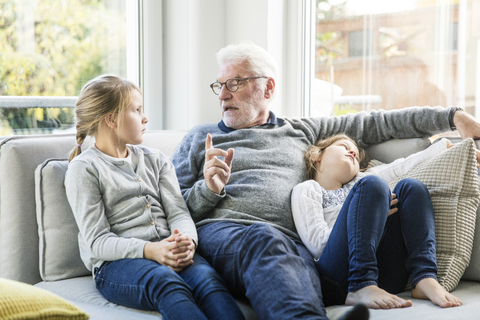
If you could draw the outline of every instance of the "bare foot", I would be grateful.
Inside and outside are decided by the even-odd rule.
[[[431,278],[426,278],[421,280],[411,292],[413,298],[422,299],[429,299],[435,304],[439,306],[444,308],[460,306],[462,305],[462,301],[445,290],[435,279]]]
[[[360,289],[354,292],[349,292],[345,301],[345,305],[354,305],[358,303],[364,303],[368,308],[375,309],[388,309],[408,307],[412,306],[411,300],[405,300],[395,295],[393,295],[378,287],[374,285],[370,285]]]

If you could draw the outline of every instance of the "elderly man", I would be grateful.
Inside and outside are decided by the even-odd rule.
[[[346,116],[296,119],[278,118],[269,110],[269,104],[274,96],[277,76],[276,65],[272,57],[261,48],[251,43],[226,46],[216,54],[220,66],[216,82],[211,84],[212,91],[218,95],[222,117],[221,123],[200,125],[192,129],[185,137],[172,156],[183,195],[198,229],[199,239],[198,251],[217,270],[233,293],[246,296],[261,319],[327,319],[322,299],[320,280],[312,257],[298,238],[292,216],[290,202],[291,188],[304,180],[303,155],[308,146],[323,138],[340,133],[347,134],[363,147],[393,138],[428,137],[457,127],[463,138],[480,136],[480,125],[469,115],[457,108],[414,108],[388,112],[381,111],[363,112]],[[358,315],[346,314],[345,319],[354,318]],[[397,307],[408,306],[406,302]]]

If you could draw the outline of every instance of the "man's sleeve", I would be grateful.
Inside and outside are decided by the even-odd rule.
[[[409,138],[422,138],[429,137],[442,132],[451,131],[449,120],[450,108],[436,107],[413,107],[387,111],[381,110],[368,112],[362,112],[336,117],[313,118],[305,121],[311,121],[312,129],[316,135],[316,140],[342,133],[346,134],[355,140],[363,148],[394,138],[404,139]]]

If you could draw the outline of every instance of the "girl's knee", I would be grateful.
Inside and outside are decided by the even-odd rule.
[[[403,192],[412,192],[419,195],[423,193],[424,194],[429,194],[429,192],[427,188],[424,183],[417,179],[409,178],[408,178],[400,180],[395,187],[394,192],[399,194]]]
[[[184,282],[177,272],[174,271],[170,268],[166,266],[160,265],[156,268],[152,269],[146,277],[151,279],[153,284],[154,283],[163,283],[166,285],[177,285],[181,286],[185,283]]]
[[[192,271],[194,275],[194,277],[200,277],[204,276],[206,278],[218,280],[221,280],[221,278],[215,269],[202,257],[199,254],[195,254],[194,258],[193,259],[194,263],[190,266],[189,267],[188,272]]]
[[[159,267],[151,271],[151,276],[153,279],[158,280],[162,279],[163,282],[168,283],[172,283],[183,282],[179,275],[174,271],[168,267],[161,265],[157,266]]]
[[[388,184],[385,179],[375,175],[367,175],[358,182],[360,188],[361,187],[365,187],[371,190],[375,190],[376,193],[380,194],[384,193],[389,195],[390,193],[390,189]]]
[[[388,186],[387,182],[382,177],[375,175],[367,175],[359,181],[370,184],[381,185],[383,186],[386,185]]]

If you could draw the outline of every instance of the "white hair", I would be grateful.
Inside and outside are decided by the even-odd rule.
[[[236,65],[243,65],[246,69],[254,74],[254,76],[264,76],[273,78],[277,84],[278,68],[274,59],[266,50],[250,41],[247,41],[236,44],[229,45],[223,48],[216,53],[217,61],[219,65],[229,64]],[[276,91],[274,91],[275,96]]]

